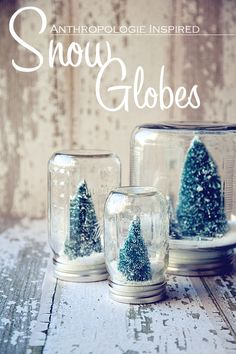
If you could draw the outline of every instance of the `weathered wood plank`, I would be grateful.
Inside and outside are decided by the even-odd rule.
[[[170,277],[168,288],[169,297],[166,301],[156,304],[135,306],[121,304],[111,301],[108,294],[108,287],[106,282],[87,284],[82,284],[59,282],[54,300],[50,325],[43,353],[104,353],[196,353],[220,353],[232,353],[236,348],[235,341],[228,347],[224,341],[232,339],[226,324],[219,314],[213,318],[209,315],[208,311],[217,311],[213,302],[207,308],[199,297],[199,291],[203,291],[205,300],[210,301],[206,292],[200,281],[196,290],[189,278],[181,277]],[[227,334],[221,335],[222,326]],[[216,319],[219,325],[214,324]]]
[[[232,275],[226,275],[221,277],[217,276],[217,277],[206,278],[202,279],[204,285],[209,294],[216,303],[218,304],[219,310],[225,318],[231,328],[231,330],[234,334],[235,342],[236,340],[236,274]]]
[[[200,302],[205,309],[210,320],[214,325],[215,329],[213,333],[220,338],[227,354],[235,353],[236,349],[236,338],[235,331],[232,325],[233,324],[230,318],[231,316],[228,318],[229,313],[225,312],[222,306],[222,299],[216,296],[217,292],[212,292],[207,284],[207,283],[212,281],[213,277],[203,278],[191,278],[191,281],[198,295]],[[225,277],[219,277],[220,280]]]
[[[235,87],[236,67],[231,63],[235,62],[236,54],[236,43],[235,36],[202,36],[192,37],[180,36],[173,38],[171,51],[172,55],[173,79],[174,84],[181,83],[190,88],[194,83],[198,83],[201,102],[201,107],[196,110],[187,109],[183,110],[175,108],[173,113],[174,119],[189,120],[198,121],[221,122],[235,122],[234,112],[236,108],[235,95]],[[201,33],[220,34],[236,34],[236,24],[235,20],[236,12],[236,2],[229,0],[224,1],[220,0],[216,2],[213,0],[183,0],[175,2],[175,16],[173,16],[174,24],[190,25],[199,25]]]
[[[21,15],[16,22],[16,30],[23,40],[29,43],[40,51],[44,57],[44,64],[37,72],[27,73],[17,72],[11,65],[12,58],[20,65],[25,66],[34,64],[37,60],[34,55],[16,43],[9,33],[8,26],[10,18],[17,9],[29,5],[28,1],[23,0],[13,1],[0,1],[0,20],[2,31],[0,38],[1,44],[0,67],[0,128],[1,132],[0,145],[1,168],[0,175],[0,203],[1,207],[0,226],[0,231],[6,227],[7,220],[18,219],[26,216],[38,218],[45,217],[46,211],[47,182],[46,177],[47,160],[55,149],[70,148],[70,69],[57,66],[51,70],[48,65],[48,49],[49,39],[54,38],[47,33],[40,35],[38,33],[41,25],[39,16],[31,11]],[[43,10],[47,17],[49,31],[51,23],[60,22],[71,22],[67,18],[69,7],[61,9],[61,1],[51,1],[37,0],[32,2],[31,6],[37,6]],[[64,37],[60,40],[67,42],[68,38]]]
[[[42,294],[40,302],[40,310],[38,315],[36,324],[34,328],[33,333],[30,339],[29,346],[33,354],[35,353],[42,352],[46,342],[51,321],[52,314],[52,310],[54,305],[57,288],[58,281],[53,275],[52,268],[52,264],[51,259],[48,264],[42,287]]]
[[[38,221],[31,224],[30,228],[18,225],[5,231],[1,236],[0,269],[1,269],[0,278],[0,353],[5,354],[25,354],[31,333],[36,321],[41,293],[41,286],[47,264],[48,254],[48,249],[46,245],[46,222]]]
[[[35,222],[29,225],[17,226],[8,230],[2,235],[0,259],[1,272],[0,309],[1,314],[0,325],[0,353],[25,353],[29,338],[33,328],[33,334],[30,345],[33,353],[39,352],[52,353],[87,353],[91,352],[102,353],[159,353],[193,353],[197,346],[199,353],[234,353],[236,349],[235,334],[235,275],[225,277],[201,278],[170,277],[168,287],[168,300],[157,304],[137,306],[131,306],[117,303],[110,300],[108,293],[108,287],[106,282],[87,284],[82,284],[58,282],[53,278],[51,266],[48,268],[44,283],[38,320],[35,324],[39,306],[39,301],[41,293],[41,285],[47,263],[48,255],[46,244],[46,222]]]

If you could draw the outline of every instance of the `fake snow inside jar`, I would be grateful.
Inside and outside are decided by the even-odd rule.
[[[168,262],[168,209],[166,200],[154,187],[122,187],[116,189],[111,192],[106,202],[104,219],[105,225],[105,254],[106,264],[109,274],[109,286],[111,298],[117,301],[127,303],[147,303],[161,300],[165,295],[165,274]]]
[[[231,269],[233,260],[233,249],[236,244],[236,125],[204,124],[187,123],[163,124],[154,125],[145,125],[137,127],[132,136],[131,143],[131,185],[148,185],[157,187],[167,198],[169,203],[170,225],[170,258],[168,271],[176,274],[189,275],[213,275],[227,272]]]
[[[51,158],[48,165],[49,173],[49,242],[53,252],[53,258],[54,272],[57,277],[63,280],[84,282],[97,281],[107,279],[107,273],[104,258],[103,215],[105,201],[111,189],[120,185],[120,175],[121,173],[120,162],[117,156],[109,152],[104,151],[82,150],[80,151],[64,151],[55,153]]]

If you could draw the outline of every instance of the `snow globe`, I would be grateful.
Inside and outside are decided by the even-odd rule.
[[[168,263],[168,231],[169,227],[168,218],[168,205],[164,197],[153,187],[120,187],[112,191],[107,200],[105,207],[104,219],[105,241],[105,254],[106,264],[109,275],[109,286],[111,298],[119,302],[128,303],[147,303],[159,301],[164,298],[166,285],[165,276]]]
[[[233,262],[234,248],[236,244],[236,125],[228,125],[201,123],[180,123],[171,124],[167,123],[152,125],[143,125],[136,128],[131,138],[131,185],[143,186],[148,185],[156,187],[166,196],[169,206],[170,226],[169,233],[170,237],[169,272],[182,275],[213,275],[227,272],[231,269]]]
[[[112,153],[105,151],[82,150],[80,151],[66,151],[56,152],[51,158],[48,165],[49,207],[48,215],[49,225],[49,242],[53,252],[53,265],[55,276],[63,280],[83,282],[97,281],[107,279],[107,274],[104,257],[103,216],[105,201],[110,191],[114,188],[120,186],[120,182],[121,168],[119,158]]]

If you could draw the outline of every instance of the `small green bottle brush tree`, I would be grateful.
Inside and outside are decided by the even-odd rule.
[[[132,281],[138,281],[136,282],[151,280],[152,278],[151,270],[151,266],[146,245],[141,233],[141,229],[140,218],[137,216],[135,216],[132,221],[130,225],[128,235],[125,241],[123,246],[120,250],[118,264],[118,270],[124,275],[127,280]]]
[[[70,218],[69,239],[65,241],[64,249],[64,253],[72,260],[81,257],[90,256],[94,252],[100,253],[102,249],[100,237],[100,231],[91,195],[90,195],[86,181],[82,181],[78,186],[76,193],[70,201],[70,210],[69,208]]]
[[[177,206],[176,213],[177,229],[182,236],[193,237],[197,236],[206,237],[214,237],[218,235],[223,235],[228,229],[228,225],[224,209],[224,197],[222,194],[222,186],[221,181],[216,164],[202,141],[196,136],[193,140],[191,145],[187,153],[182,173],[178,204]]]

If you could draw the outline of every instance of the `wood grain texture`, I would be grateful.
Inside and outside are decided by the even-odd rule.
[[[31,334],[33,328],[36,322],[40,303],[42,281],[45,273],[49,253],[46,243],[46,222],[36,221],[30,227],[26,224],[22,225],[18,225],[5,231],[1,236],[0,269],[1,269],[0,276],[0,354],[25,354]]]
[[[221,277],[208,278],[204,279],[204,285],[212,298],[215,302],[219,304],[219,310],[225,317],[231,327],[231,330],[234,334],[235,339],[236,337],[236,285],[234,276],[225,276]]]
[[[107,354],[114,353],[139,354],[143,353],[226,354],[233,354],[236,350],[235,294],[236,274],[208,278],[168,277],[168,298],[160,303],[145,305],[129,305],[116,303],[109,298],[107,282],[81,284],[57,281],[52,275],[51,261],[47,267],[49,253],[46,244],[46,221],[36,221],[29,224],[25,221],[8,230],[1,235],[0,265],[1,269],[0,280],[1,285],[0,296],[0,353],[6,354],[45,353],[56,354],[83,353],[98,353]]]
[[[178,37],[173,39],[173,51],[172,53],[175,77],[174,84],[182,82],[187,87],[191,87],[194,83],[198,83],[201,102],[201,107],[196,110],[187,109],[174,111],[175,118],[185,120],[217,122],[236,122],[235,113],[236,104],[234,98],[235,94],[235,86],[236,68],[231,64],[235,61],[236,49],[236,41],[234,36],[216,36]],[[221,34],[236,34],[236,29],[235,15],[236,11],[236,2],[229,0],[224,1],[204,0],[183,0],[176,2],[175,19],[175,24],[197,24],[200,28],[200,33]]]
[[[114,302],[109,298],[107,282],[84,284],[69,283],[58,281],[56,292],[54,296],[50,323],[46,338],[43,338],[43,353],[85,353],[96,353],[100,354],[117,353],[194,353],[203,354],[224,353],[233,354],[236,349],[236,337],[231,325],[231,317],[219,309],[222,305],[222,299],[212,300],[212,295],[205,283],[206,279],[179,277],[170,276],[169,279],[167,300],[160,303],[147,305],[127,305]],[[228,291],[227,281],[230,277],[225,277],[224,291]],[[212,278],[218,285],[223,278]],[[34,351],[34,340],[30,342]],[[51,283],[51,276],[49,272],[48,276]],[[235,276],[230,278],[235,282]],[[40,334],[36,332],[36,338]]]
[[[160,69],[164,63],[166,67],[166,83],[175,88],[184,84],[189,90],[195,82],[199,85],[201,108],[197,110],[179,110],[175,108],[162,112],[158,107],[150,110],[138,110],[131,101],[130,113],[120,112],[109,113],[99,106],[95,96],[95,84],[97,69],[92,69],[83,64],[80,68],[63,68],[58,65],[52,71],[46,63],[37,73],[27,74],[17,73],[11,66],[11,58],[25,64],[36,59],[26,51],[20,49],[10,35],[8,29],[9,19],[16,9],[29,4],[27,0],[0,1],[1,46],[0,67],[0,126],[1,130],[0,149],[1,158],[0,185],[0,202],[1,218],[0,229],[4,229],[8,224],[7,220],[18,219],[26,216],[37,218],[44,217],[46,212],[46,167],[48,158],[54,150],[65,148],[102,148],[114,150],[121,158],[123,166],[123,182],[128,183],[129,167],[129,141],[132,130],[138,124],[168,120],[224,121],[235,122],[235,110],[236,44],[235,37],[226,36],[220,37],[142,36],[92,36],[58,36],[56,40],[61,41],[67,46],[70,40],[78,41],[82,46],[90,39],[93,48],[98,41],[110,40],[113,54],[122,58],[127,64],[127,83],[132,84],[136,67],[142,65],[145,71],[145,87],[152,86],[158,88]],[[236,33],[236,2],[232,0],[219,1],[209,0],[168,0],[164,2],[153,0],[142,1],[128,0],[87,0],[73,0],[68,3],[58,0],[34,0],[30,4],[42,8],[48,19],[48,30],[52,24],[117,25],[129,25],[154,24],[158,25],[183,24],[198,24],[201,28],[201,32],[218,33]],[[41,50],[47,59],[48,42],[52,35],[38,36],[39,22],[38,17],[34,14],[21,16],[16,26],[23,38]],[[108,83],[113,84],[119,82],[119,74],[114,67],[109,73]],[[105,93],[105,99],[112,104],[119,101],[119,97]]]
[[[0,225],[0,230],[4,230],[8,219],[18,219],[26,216],[40,218],[45,216],[47,188],[46,189],[47,161],[54,150],[63,147],[70,147],[70,120],[67,116],[70,112],[70,101],[66,98],[70,91],[70,73],[59,66],[54,69],[48,69],[48,34],[39,36],[38,32],[41,24],[39,18],[34,12],[30,11],[19,18],[16,26],[17,32],[26,41],[35,47],[39,48],[45,59],[45,63],[39,71],[31,73],[17,73],[10,63],[13,58],[20,65],[26,65],[35,61],[35,57],[26,50],[20,50],[16,43],[10,35],[8,29],[8,23],[12,14],[19,8],[27,5],[28,1],[1,1],[0,22],[3,27],[3,35],[1,35],[0,78],[0,127],[1,131],[0,148],[1,153],[0,192],[0,208],[1,212]],[[57,15],[62,21],[66,11],[62,14],[60,8],[60,1],[55,2],[47,2],[38,0],[30,3],[39,7],[45,12],[49,23],[57,21]]]

